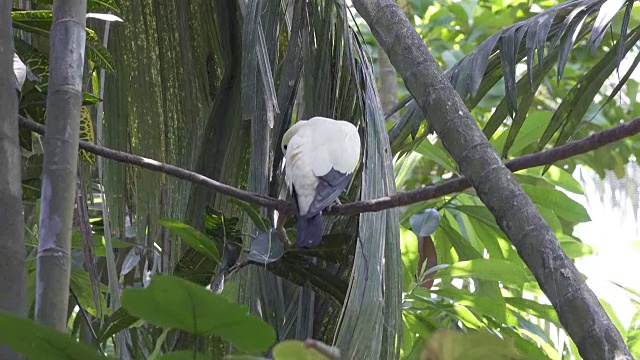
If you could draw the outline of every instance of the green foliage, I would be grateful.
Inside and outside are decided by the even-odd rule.
[[[244,307],[230,302],[221,296],[210,292],[195,284],[179,278],[165,275],[158,275],[153,278],[149,287],[145,289],[125,289],[122,298],[123,307],[130,313],[140,317],[158,326],[183,329],[195,335],[215,334],[230,342],[240,350],[248,352],[263,351],[268,349],[275,340],[275,333],[273,329],[259,318],[253,315],[249,315]]]
[[[273,350],[273,356],[274,360],[286,360],[290,359],[309,360],[329,360],[329,358],[323,354],[312,348],[307,347],[304,342],[289,340],[278,343]]]
[[[440,330],[432,335],[426,343],[423,352],[429,359],[440,360],[479,360],[484,359],[507,360],[526,359],[518,351],[512,342],[487,333],[477,332],[473,332],[465,334],[449,330]]]
[[[18,317],[12,314],[4,312],[0,312],[0,343],[8,346],[14,350],[26,356],[32,360],[95,360],[106,359],[108,358],[100,354],[94,349],[84,344],[77,342],[75,338],[52,329],[38,324],[31,320]]]
[[[184,241],[193,249],[206,256],[210,260],[216,263],[220,263],[221,258],[218,250],[212,241],[205,235],[192,227],[174,219],[161,218],[156,221],[174,234],[180,237]]]

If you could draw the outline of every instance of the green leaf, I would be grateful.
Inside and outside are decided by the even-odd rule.
[[[523,173],[527,173],[531,175],[540,174],[545,173],[541,178],[556,186],[560,187],[570,192],[581,195],[584,195],[584,191],[581,184],[567,171],[557,166],[552,166],[544,173],[544,166],[540,166],[538,167],[530,168],[522,171]]]
[[[275,346],[273,350],[273,356],[274,360],[288,360],[292,359],[305,360],[326,360],[329,358],[312,348],[307,347],[304,342],[295,340],[286,340]]]
[[[563,250],[569,258],[574,259],[582,257],[591,255],[595,253],[595,249],[591,246],[566,235],[558,236],[558,239]]]
[[[476,293],[472,293],[464,289],[459,289],[452,286],[450,287],[437,289],[430,292],[452,300],[462,305],[467,306],[484,315],[488,315],[501,322],[515,320],[514,316],[507,316],[510,311],[506,307],[505,301],[501,299],[494,299],[483,294]],[[517,325],[517,323],[513,323],[509,325]]]
[[[115,72],[113,65],[113,59],[111,55],[105,47],[101,43],[96,41],[97,42],[87,42],[86,50],[87,57],[92,61],[94,65],[111,73]]]
[[[534,204],[541,215],[549,227],[557,236],[563,233],[562,226],[559,219],[553,211],[544,207]]]
[[[157,360],[208,360],[211,358],[204,354],[188,350],[181,350],[165,354],[157,358]]]
[[[230,342],[239,349],[246,352],[251,352],[267,350],[275,340],[275,331],[259,317],[249,314],[246,308],[228,301],[223,296],[209,292],[204,288],[198,285],[176,277],[164,275],[157,275],[152,278],[150,286],[145,289],[137,289],[129,288],[125,289],[122,298],[123,307],[132,314],[140,317],[158,326],[183,329],[195,335],[215,334]]]
[[[452,264],[437,271],[435,276],[442,278],[475,278],[488,280],[499,281],[505,284],[520,287],[526,282],[535,281],[532,275],[526,272],[516,264],[505,260],[493,259],[472,259],[474,260],[462,261]]]
[[[531,111],[528,116],[529,121],[525,121],[514,144],[511,147],[511,152],[515,154],[522,150],[526,146],[538,140],[542,134],[551,117],[552,112],[544,110],[542,111]],[[490,142],[495,148],[499,150],[504,148],[509,132],[503,130],[499,135],[490,141]]]
[[[543,304],[537,302],[532,300],[526,299],[519,297],[504,297],[507,304],[525,313],[541,318],[548,320],[559,326],[561,326],[555,310],[551,305]]]
[[[263,233],[268,231],[269,227],[265,223],[260,215],[258,208],[250,204],[243,201],[232,199],[230,202],[240,207],[251,219],[258,230]]]
[[[128,313],[124,308],[120,307],[110,316],[108,320],[102,328],[100,333],[98,336],[98,341],[101,343],[105,341],[114,335],[118,332],[122,330],[130,327],[140,319]]]
[[[478,258],[482,258],[482,254],[464,237],[456,230],[452,227],[450,222],[448,221],[448,217],[444,217],[445,221],[441,222],[439,233],[444,234],[446,239],[452,244],[456,251],[460,259],[465,260],[469,260]]]
[[[491,213],[485,206],[469,205],[460,205],[455,207],[455,209],[462,212],[470,217],[478,220],[486,225],[496,229],[500,229],[496,223],[495,218]]]
[[[99,103],[99,102],[103,100],[100,98],[99,97],[87,92],[83,92],[83,105],[94,105]]]
[[[157,219],[158,223],[168,229],[172,233],[180,237],[183,241],[187,242],[190,247],[202,254],[217,264],[219,264],[221,258],[218,249],[210,239],[204,234],[188,225],[174,219],[165,218]]]
[[[74,338],[50,328],[40,325],[29,319],[22,318],[6,312],[0,311],[0,344],[6,345],[15,351],[27,356],[31,360],[103,360],[108,358],[100,354],[89,346],[79,342]]]
[[[420,143],[420,144],[415,150],[416,152],[429,159],[444,167],[448,172],[457,173],[457,168],[454,163],[445,151],[433,144],[427,139],[426,139]]]
[[[82,269],[72,269],[70,279],[70,288],[76,296],[81,306],[93,316],[98,317],[98,309],[95,309],[96,305],[93,294],[91,281],[88,272]],[[100,296],[100,310],[103,315],[107,308],[106,302],[104,296]],[[101,293],[107,293],[107,288],[104,284],[100,283],[100,289]]]
[[[419,257],[418,248],[418,240],[414,232],[403,227],[400,227],[401,250],[401,254],[403,266],[403,288],[408,289],[415,279],[417,271],[417,266]]]
[[[538,188],[525,184],[520,185],[534,203],[551,210],[558,216],[572,222],[578,222],[576,223],[591,221],[587,211],[582,205],[568,197],[568,196],[559,190]]]

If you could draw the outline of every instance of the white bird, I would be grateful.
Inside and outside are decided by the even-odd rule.
[[[306,121],[299,121],[286,131],[283,137],[282,146],[285,159],[285,180],[296,205],[298,214],[296,243],[299,248],[312,248],[317,246],[322,238],[322,219],[321,214],[323,210],[338,200],[338,196],[345,190],[359,161],[361,148],[360,137],[355,126],[349,122],[320,117],[314,117]]]

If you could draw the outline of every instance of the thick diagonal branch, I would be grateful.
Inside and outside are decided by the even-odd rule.
[[[392,63],[405,82],[406,86],[437,133],[446,149],[459,166],[461,173],[467,177],[480,198],[494,216],[498,224],[516,248],[520,256],[531,271],[557,312],[561,323],[576,344],[581,355],[586,359],[632,359],[631,355],[621,336],[573,263],[562,250],[557,239],[532,202],[517,182],[498,154],[485,137],[458,94],[452,86],[422,40],[396,3],[391,0],[353,0],[354,6],[370,27],[375,38],[387,53]]]

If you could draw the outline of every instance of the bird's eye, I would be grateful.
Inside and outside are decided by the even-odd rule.
[[[286,143],[283,147],[283,148],[286,152],[287,148],[287,144]]]

